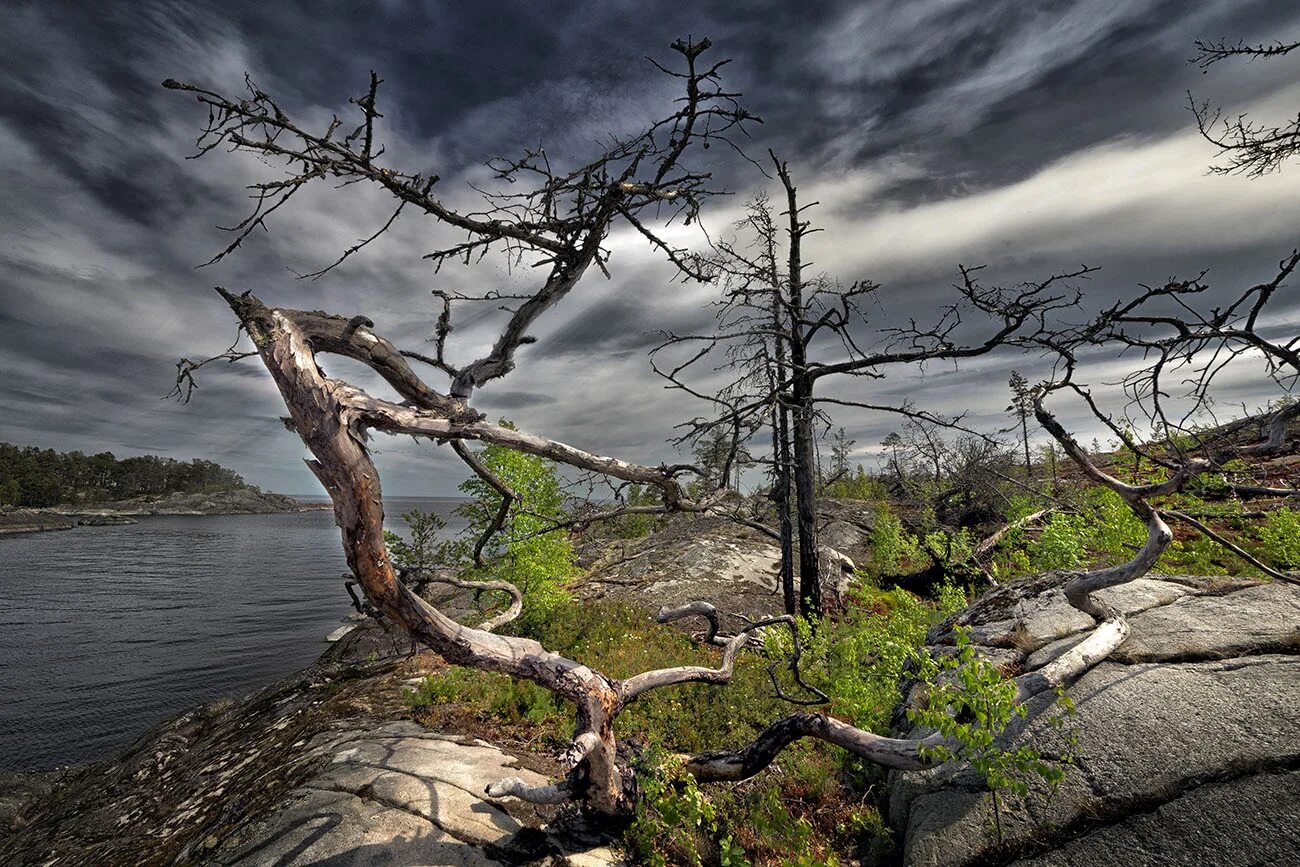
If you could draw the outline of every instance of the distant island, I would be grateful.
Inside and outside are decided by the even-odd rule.
[[[238,473],[206,459],[183,461],[150,455],[118,459],[110,452],[88,455],[79,451],[65,452],[0,442],[0,534],[66,529],[79,524],[133,523],[131,516],[158,514],[270,514],[322,508],[320,504],[305,503],[283,495],[265,492],[245,481]]]

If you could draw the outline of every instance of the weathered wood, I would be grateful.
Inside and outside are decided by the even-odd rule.
[[[813,428],[813,381],[809,372],[804,328],[807,303],[805,296],[801,242],[809,227],[801,220],[796,188],[785,165],[774,157],[779,177],[786,192],[788,228],[787,292],[792,399],[792,453],[796,502],[800,570],[799,609],[802,616],[816,618],[822,614],[820,566],[818,554],[815,436]]]
[[[454,622],[398,581],[383,539],[383,504],[379,477],[365,444],[368,401],[357,401],[358,389],[324,377],[316,362],[311,343],[292,318],[248,295],[228,298],[254,342],[288,407],[293,425],[315,458],[308,463],[331,497],[348,564],[372,604],[450,662],[528,679],[573,701],[578,707],[576,731],[595,733],[599,745],[588,754],[585,799],[602,812],[616,813],[624,808],[624,787],[612,731],[617,683],[575,661],[549,651],[532,639],[501,636]]]

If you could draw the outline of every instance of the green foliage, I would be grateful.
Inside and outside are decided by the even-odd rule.
[[[449,703],[465,703],[467,696],[476,696],[482,700],[475,703],[475,709],[507,724],[529,723],[537,726],[562,725],[567,711],[562,700],[550,691],[528,681],[524,681],[501,674],[465,668],[451,668],[421,682],[416,689],[404,691],[405,705],[416,710],[430,710]]]
[[[1084,561],[1089,540],[1088,526],[1083,516],[1059,512],[1052,515],[1040,534],[1036,544],[1031,549],[1030,556],[1034,568],[1041,570],[1068,569],[1078,568]]]
[[[845,783],[862,779],[861,763],[833,746],[811,741],[792,745],[783,756],[784,773],[739,788],[723,787],[704,794],[670,767],[646,771],[660,781],[642,786],[648,802],[638,814],[637,841],[630,841],[646,863],[702,863],[831,864],[858,846],[886,844],[888,834],[875,803],[845,793]],[[966,601],[960,591],[947,587],[939,610],[903,591],[861,588],[853,595],[841,620],[823,622],[814,635],[807,628],[801,670],[806,681],[826,691],[832,700],[826,711],[883,734],[900,698],[899,677],[921,652],[926,629]],[[789,713],[789,706],[774,696],[765,667],[774,660],[785,691],[799,693],[785,666],[791,646],[788,631],[771,630],[764,652],[739,654],[729,685],[690,684],[643,694],[620,714],[617,725],[620,740],[638,743],[649,756],[740,746],[753,740],[772,720]],[[558,604],[545,620],[522,628],[547,647],[618,679],[659,666],[717,665],[718,650],[698,645],[681,629],[655,624],[642,609],[619,603],[577,604]],[[532,684],[473,669],[448,668],[428,678],[406,696],[422,723],[441,728],[460,720],[495,737],[494,728],[534,742],[568,730],[575,712],[571,704]],[[682,833],[662,829],[668,821]]]
[[[826,712],[846,719],[861,728],[883,733],[899,697],[897,682],[922,645],[926,631],[943,614],[907,592],[898,589],[886,591],[859,586],[852,589],[842,618],[823,621],[814,632],[806,623],[801,625],[802,658],[801,669],[804,680],[826,693],[831,700]],[[792,640],[788,631],[770,631],[767,636],[767,655],[773,659],[787,659],[792,651]],[[797,691],[795,685],[789,685],[786,692]]]
[[[1228,554],[1211,540],[1198,536],[1186,540],[1174,540],[1166,548],[1157,564],[1157,568],[1165,572],[1204,575],[1212,575],[1227,574],[1221,562]]]
[[[1147,526],[1119,496],[1108,488],[1090,487],[1074,496],[1075,513],[1055,513],[1037,535],[1020,528],[1007,532],[988,570],[1000,582],[1039,570],[1092,568],[1128,561],[1147,541]],[[1241,502],[1229,499],[1207,501],[1194,492],[1183,492],[1167,498],[1166,505],[1198,516],[1251,552],[1270,563],[1300,565],[1300,513],[1284,511],[1272,513],[1259,523],[1244,521]],[[1198,534],[1170,541],[1155,568],[1172,573],[1211,575],[1252,573],[1245,563],[1213,541]],[[1012,521],[1038,508],[1031,500],[1013,498],[1007,517]],[[1238,461],[1224,464],[1230,473],[1242,470],[1245,465]],[[1148,482],[1161,478],[1158,472],[1144,473],[1141,480]],[[1214,497],[1214,486],[1199,490]]]
[[[748,867],[749,861],[729,835],[719,835],[719,816],[717,808],[699,787],[692,775],[677,771],[672,762],[654,752],[646,757],[636,777],[639,793],[634,820],[625,835],[628,848],[638,861],[651,867],[664,867],[671,862],[703,867],[702,850],[716,849],[718,863],[732,867]]]
[[[924,704],[908,710],[908,718],[913,724],[940,733],[948,743],[922,748],[922,756],[939,761],[960,759],[982,775],[993,794],[996,815],[1003,790],[1023,797],[1029,794],[1031,780],[1038,778],[1053,791],[1065,778],[1064,766],[1072,762],[1077,743],[1069,735],[1062,755],[1049,761],[1038,749],[1025,745],[1007,745],[1002,737],[1010,721],[1028,714],[1025,705],[1015,702],[1016,684],[1003,676],[996,666],[982,659],[975,651],[967,631],[959,628],[954,631],[956,653],[942,658],[925,657],[918,671],[928,687]],[[1074,708],[1068,696],[1058,692],[1058,703],[1066,714],[1073,714]],[[1061,727],[1064,718],[1056,716],[1052,722]]]
[[[876,512],[875,519],[870,536],[871,565],[877,575],[891,575],[899,573],[904,564],[917,558],[919,554],[919,545],[914,536],[906,531],[887,503],[881,503]]]
[[[968,528],[963,527],[955,531],[944,528],[938,528],[926,534],[922,544],[924,548],[946,566],[962,563],[968,559],[973,552],[976,541]]]
[[[154,456],[142,456],[118,460],[109,452],[89,456],[77,451],[65,453],[0,443],[0,505],[42,507],[72,502],[87,503],[173,493],[199,493],[250,488],[239,475],[213,462],[199,459],[184,461]]]
[[[519,496],[520,500],[511,511],[500,532],[495,535],[484,552],[489,565],[471,571],[470,578],[508,580],[519,588],[524,597],[523,624],[530,624],[545,620],[549,613],[569,599],[564,585],[573,574],[576,555],[566,532],[545,532],[564,517],[564,497],[555,464],[544,459],[490,443],[477,455],[487,468]],[[456,511],[469,522],[456,551],[467,562],[470,547],[493,522],[501,501],[500,496],[490,484],[475,475],[460,485],[460,490],[472,499]]]
[[[828,498],[883,502],[888,495],[887,487],[878,479],[868,476],[860,463],[854,473],[845,475],[825,487],[823,492]]]
[[[1268,514],[1258,532],[1262,547],[1261,552],[1265,560],[1278,568],[1287,569],[1300,568],[1300,511],[1285,509],[1279,509]]]
[[[441,532],[447,523],[435,513],[415,509],[402,515],[408,526],[410,541],[395,533],[385,530],[384,537],[392,559],[396,567],[419,571],[427,570],[448,560],[449,543],[441,538]]]
[[[1129,559],[1132,555],[1134,548],[1142,546],[1146,542],[1147,528],[1120,496],[1108,488],[1096,487],[1088,490],[1083,498],[1093,513],[1088,516],[1091,532],[1088,544],[1097,551],[1116,559]]]
[[[826,761],[826,749],[797,743],[787,750],[783,776],[776,778],[759,778],[744,786],[702,790],[691,776],[681,771],[679,763],[659,750],[644,754],[637,776],[640,797],[634,821],[624,837],[630,854],[640,864],[794,865],[798,867],[830,867],[841,864],[840,857],[861,850],[887,851],[892,845],[891,834],[877,806],[854,799],[844,799],[839,793],[844,781]]]

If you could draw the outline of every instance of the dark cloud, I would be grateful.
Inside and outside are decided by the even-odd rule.
[[[0,38],[0,226],[0,438],[55,447],[212,457],[266,486],[299,493],[314,489],[298,440],[277,421],[283,406],[256,364],[207,370],[190,405],[163,401],[178,357],[222,350],[234,333],[213,284],[254,289],[282,304],[366,313],[404,345],[420,346],[432,330],[431,288],[519,288],[529,277],[492,262],[433,275],[419,257],[440,237],[428,221],[405,219],[385,240],[320,282],[296,281],[292,272],[317,269],[383,221],[388,203],[372,189],[315,190],[227,262],[194,271],[228,240],[213,228],[243,216],[245,185],[266,175],[257,161],[220,156],[188,162],[201,116],[191,102],[158,87],[169,76],[236,92],[246,72],[296,114],[324,123],[364,89],[370,68],[384,76],[384,132],[395,166],[440,172],[447,197],[471,202],[466,184],[486,158],[543,142],[558,161],[585,162],[606,132],[636,130],[669,108],[673,92],[642,56],[667,57],[672,38],[708,35],[732,61],[727,76],[765,123],[754,128],[754,151],[772,146],[789,159],[827,232],[809,247],[818,267],[846,280],[870,275],[883,281],[890,314],[926,316],[944,302],[958,262],[989,262],[991,275],[1012,282],[1087,262],[1104,268],[1086,287],[1096,299],[1117,297],[1136,284],[1209,268],[1219,292],[1250,284],[1296,243],[1300,196],[1292,171],[1257,182],[1205,178],[1208,149],[1190,134],[1185,92],[1289,116],[1300,99],[1300,67],[1289,61],[1220,67],[1207,77],[1186,63],[1194,38],[1295,38],[1300,11],[1273,0],[1049,0],[883,0],[806,4],[566,3],[243,3],[213,0],[84,4],[48,1],[9,4]],[[643,358],[661,329],[685,332],[707,327],[713,314],[707,290],[678,283],[635,236],[615,233],[612,281],[594,276],[542,322],[512,377],[483,391],[482,407],[567,441],[651,461],[671,458],[673,423],[698,411],[664,390]],[[1009,359],[871,384],[881,396],[917,395],[997,424]],[[451,493],[461,473],[445,449],[381,438],[381,462],[396,493]],[[724,232],[740,201],[766,182],[743,160],[718,155],[716,173],[737,197],[715,203],[711,232]],[[501,313],[486,308],[459,318],[453,355],[468,359],[489,347]],[[864,449],[894,422],[845,416]],[[330,372],[375,384],[365,371],[330,360]],[[857,382],[834,386],[836,394],[861,397]]]

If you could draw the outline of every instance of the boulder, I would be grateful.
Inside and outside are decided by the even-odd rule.
[[[663,529],[643,539],[611,541],[585,551],[590,570],[574,589],[581,598],[624,600],[651,610],[701,600],[713,603],[723,615],[766,616],[781,610],[782,598],[779,584],[780,552],[775,542],[758,532],[723,519],[690,516],[670,522]]]
[[[822,603],[828,610],[841,604],[847,594],[850,583],[856,571],[856,567],[852,559],[829,545],[822,545],[818,550]]]
[[[1154,575],[1101,594],[1130,616],[1131,635],[1115,654],[1088,672],[1068,690],[1077,712],[1065,716],[1049,694],[1032,701],[1028,719],[1009,728],[1005,743],[1033,745],[1046,756],[1063,755],[1069,738],[1077,738],[1077,757],[1055,793],[1035,784],[1025,798],[1003,792],[997,804],[977,774],[955,762],[929,771],[891,774],[890,819],[901,834],[904,865],[1194,865],[1285,864],[1285,853],[1300,852],[1300,737],[1294,713],[1300,681],[1300,588],[1282,583]],[[971,627],[982,650],[1012,672],[1041,666],[1080,639],[1090,627],[1066,603],[1049,575],[997,589],[931,634],[929,640],[943,646],[956,622]]]

